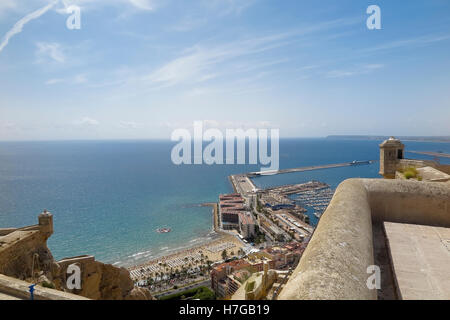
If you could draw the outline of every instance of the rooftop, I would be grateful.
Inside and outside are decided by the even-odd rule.
[[[241,223],[243,224],[247,224],[247,225],[251,224],[255,224],[253,217],[250,212],[242,212],[240,213],[239,214],[239,218]]]
[[[214,267],[213,270],[217,271],[221,271],[225,269],[227,267],[231,267],[235,269],[244,267],[249,266],[248,262],[247,262],[243,260],[236,260],[232,261],[220,264]]]

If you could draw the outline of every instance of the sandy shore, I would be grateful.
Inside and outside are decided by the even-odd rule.
[[[243,246],[242,242],[235,236],[227,233],[220,232],[220,238],[191,248],[185,249],[175,253],[157,258],[136,266],[129,267],[128,270],[130,271],[132,279],[135,280],[145,279],[153,275],[157,272],[167,272],[179,270],[183,267],[188,267],[189,263],[193,266],[201,264],[202,257],[205,265],[207,260],[214,262],[222,261],[222,254],[223,250],[226,250],[228,257],[236,255]]]
[[[218,230],[218,212],[217,203],[205,203],[204,206],[210,206],[214,209],[212,211],[214,218],[214,229],[217,234],[218,238],[196,246],[178,251],[174,253],[156,258],[135,266],[127,267],[133,280],[145,279],[157,273],[174,271],[179,270],[183,267],[193,266],[201,264],[202,258],[205,265],[208,260],[213,263],[223,260],[222,253],[225,249],[228,257],[230,257],[238,254],[240,248],[244,246],[242,242],[237,237],[237,233],[234,235]]]

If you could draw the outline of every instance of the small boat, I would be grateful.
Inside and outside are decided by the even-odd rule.
[[[159,228],[155,230],[157,231],[155,232],[162,233],[167,233],[171,232],[171,228]]]

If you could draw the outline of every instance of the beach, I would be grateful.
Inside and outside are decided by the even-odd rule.
[[[130,272],[131,276],[134,281],[144,280],[150,277],[154,277],[159,273],[179,272],[184,267],[194,267],[203,265],[207,265],[208,260],[212,264],[223,260],[222,253],[225,249],[228,257],[231,257],[238,254],[239,250],[245,246],[238,238],[237,235],[234,235],[222,232],[219,232],[219,238],[191,248],[182,250],[172,254],[156,258],[142,264],[127,268]]]
[[[238,238],[238,232],[226,232],[219,230],[218,223],[218,212],[217,203],[205,203],[201,206],[208,206],[212,207],[213,221],[213,227],[217,237],[216,239],[210,240],[203,244],[180,250],[174,253],[149,260],[149,261],[138,265],[129,267],[130,275],[134,281],[144,280],[150,277],[156,277],[158,273],[163,273],[178,272],[184,267],[196,267],[205,266],[209,263],[212,264],[223,260],[222,254],[225,249],[228,258],[237,255],[240,249],[244,247],[244,243]]]

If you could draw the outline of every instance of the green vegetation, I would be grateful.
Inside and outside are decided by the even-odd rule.
[[[236,274],[234,275],[237,280],[242,284],[246,282],[245,281],[249,279],[250,277],[255,271],[253,267],[248,267],[241,269],[240,276],[239,276]]]
[[[399,172],[402,172],[405,178],[409,180],[410,179],[416,179],[420,181],[422,180],[422,177],[419,176],[418,173],[417,169],[414,167],[408,167],[404,169]]]
[[[255,285],[255,281],[249,281],[248,283],[247,281],[246,289],[245,287],[246,292],[250,292],[254,289]]]
[[[262,211],[262,206],[259,200],[257,202],[257,211],[260,212]]]
[[[195,299],[204,300],[215,300],[215,295],[213,291],[207,287],[203,286],[200,287],[191,289],[170,295],[165,296],[160,298],[159,300],[183,300],[188,298],[190,299],[197,300]]]
[[[261,232],[257,224],[255,227],[255,235],[253,237],[249,238],[249,241],[255,243],[257,245],[261,243],[265,242],[265,237],[264,233]]]
[[[48,288],[55,289],[55,285],[54,284],[50,282],[45,281],[41,284],[42,286],[43,287]]]
[[[255,238],[254,243],[256,244],[260,244],[264,242],[265,242],[265,235],[263,233],[259,233]]]
[[[221,255],[223,260],[225,260],[227,258],[227,254],[226,250],[223,250]]]

